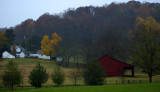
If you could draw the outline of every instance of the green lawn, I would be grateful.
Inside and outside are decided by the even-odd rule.
[[[12,92],[160,92],[160,83],[146,83],[144,84],[134,84],[118,85],[111,85],[95,86],[74,86],[58,87],[50,87],[34,88],[24,88],[23,90],[21,89],[17,89]],[[0,89],[0,92],[9,92],[5,89]]]

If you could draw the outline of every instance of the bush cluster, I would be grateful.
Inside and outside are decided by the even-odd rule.
[[[70,75],[70,78],[74,78],[74,83],[76,86],[76,81],[82,76],[86,85],[102,85],[104,83],[105,75],[104,69],[97,63],[93,62],[88,64],[87,65],[81,72],[79,69],[71,72],[69,75]],[[10,61],[6,66],[6,71],[4,71],[4,73],[2,77],[4,86],[8,87],[8,88],[13,90],[14,86],[21,84],[22,80],[22,78],[21,73],[16,65],[13,61]],[[38,88],[42,87],[42,84],[46,83],[49,77],[49,75],[44,67],[39,63],[33,68],[33,69],[28,77],[29,79],[29,83],[33,86],[37,88]],[[61,69],[60,67],[56,67],[51,75],[51,78],[53,82],[54,83],[58,86],[62,85],[65,79],[65,74]]]

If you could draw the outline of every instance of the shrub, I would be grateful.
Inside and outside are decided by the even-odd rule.
[[[88,85],[100,85],[104,84],[105,76],[105,71],[104,70],[98,63],[92,62],[93,63],[89,63],[86,68],[85,67],[82,73],[82,75],[84,79],[85,84]]]
[[[65,80],[65,76],[64,72],[59,68],[61,67],[56,67],[52,75],[51,74],[52,78],[52,80],[57,86],[61,86],[59,85],[63,84],[64,80]]]
[[[2,78],[4,86],[12,90],[13,90],[15,85],[19,85],[21,82],[22,78],[21,73],[18,68],[16,64],[17,63],[12,62],[14,61],[9,61],[7,65],[6,66],[6,71],[4,71],[4,75],[3,73]]]
[[[42,87],[42,84],[47,82],[48,78],[48,73],[47,73],[45,68],[41,65],[40,64],[39,62],[35,67],[30,73],[29,78],[29,83],[33,86],[37,88]]]

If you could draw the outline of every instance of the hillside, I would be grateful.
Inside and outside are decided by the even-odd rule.
[[[46,68],[47,71],[50,75],[54,70],[55,66],[57,66],[55,63],[55,61],[44,60],[38,59],[32,59],[26,58],[24,59],[18,58],[16,59],[5,59],[2,61],[0,61],[0,65],[3,67],[0,67],[1,68],[0,71],[0,76],[2,75],[4,70],[5,70],[5,66],[8,62],[8,61],[12,60],[13,62],[17,63],[18,66],[20,70],[21,70],[24,77],[24,85],[26,86],[30,85],[28,82],[28,76],[31,71],[38,62],[40,62],[41,65],[45,67],[43,68]],[[73,68],[66,68],[62,67],[62,68],[66,74],[67,76],[67,73]],[[52,85],[52,82],[50,78],[46,84],[43,85]],[[67,81],[69,80],[66,80],[66,83],[71,83]],[[2,83],[1,81],[0,83]]]
[[[58,53],[62,56],[65,56],[69,58],[72,57],[76,57],[77,55],[81,55],[83,56],[85,61],[90,59],[86,59],[94,56],[94,60],[97,59],[107,53],[108,54],[116,58],[125,62],[129,62],[128,58],[130,47],[132,44],[130,39],[129,31],[134,30],[135,22],[136,18],[139,17],[145,18],[151,16],[157,21],[160,22],[160,4],[158,3],[141,3],[137,1],[130,1],[126,3],[110,3],[112,4],[106,6],[96,7],[92,6],[80,7],[76,9],[69,9],[64,12],[60,14],[52,14],[46,13],[40,16],[37,20],[29,19],[26,20],[14,27],[15,32],[16,36],[15,41],[20,44],[24,44],[25,41],[28,40],[27,47],[28,48],[33,45],[34,41],[31,45],[30,41],[33,40],[32,37],[37,36],[41,38],[41,40],[43,36],[47,34],[51,37],[52,33],[56,32],[62,37],[62,41],[60,45],[61,49],[60,53]],[[40,45],[40,41],[36,41],[39,42],[39,44],[35,46],[40,49]],[[86,57],[86,52],[90,52],[92,54],[90,54]],[[24,39],[24,35],[25,37],[27,39]],[[30,50],[31,52],[34,50]]]
[[[160,16],[158,16],[160,13],[160,4],[158,3],[151,3],[145,2],[147,3],[141,3],[137,1],[130,1],[126,3],[110,3],[112,4],[106,6],[96,7],[92,6],[80,7],[76,9],[69,9],[64,12],[65,13],[54,15],[47,13],[44,14],[40,16],[37,20],[29,19],[28,19],[24,21],[20,24],[16,26],[15,25],[16,42],[20,42],[24,41],[24,35],[28,39],[33,36],[36,35],[42,37],[46,34],[50,35],[50,37],[52,33],[56,32],[65,40],[76,38],[72,41],[76,40],[81,41],[85,39],[87,37],[93,40],[93,41],[101,36],[108,36],[107,31],[109,31],[112,33],[116,33],[120,31],[122,33],[118,35],[127,37],[127,36],[129,29],[133,29],[136,18],[139,17],[145,18],[151,16],[160,23]]]

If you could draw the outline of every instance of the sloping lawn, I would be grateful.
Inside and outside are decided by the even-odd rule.
[[[76,86],[60,87],[50,87],[34,88],[24,88],[23,90],[21,89],[17,89],[14,91],[12,92],[160,92],[160,83],[146,83],[144,84],[134,84],[118,85],[112,85],[96,86]],[[0,92],[2,91],[7,92],[5,89],[1,89]]]

